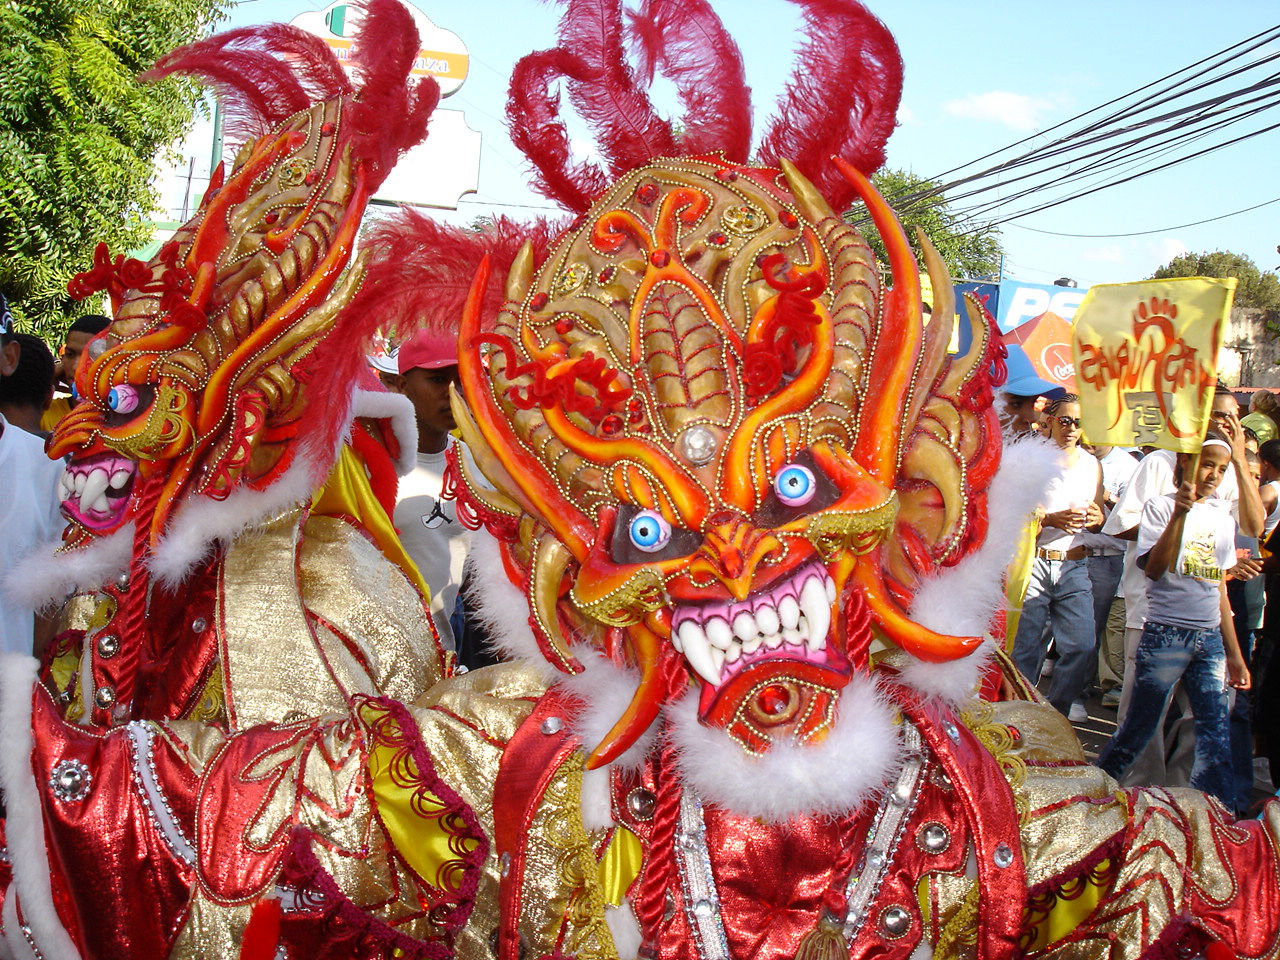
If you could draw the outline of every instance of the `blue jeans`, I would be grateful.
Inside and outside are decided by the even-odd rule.
[[[1096,663],[1092,588],[1087,559],[1058,561],[1035,557],[1013,649],[1013,662],[1032,685],[1037,684],[1051,635],[1059,654],[1048,695],[1049,702],[1063,714],[1068,714],[1072,703],[1082,697],[1085,686],[1094,673]],[[1046,625],[1052,625],[1051,633],[1045,632]]]
[[[1172,687],[1181,679],[1194,713],[1196,740],[1191,785],[1216,797],[1231,810],[1236,803],[1228,719],[1225,651],[1220,630],[1183,628],[1148,620],[1143,631],[1136,656],[1134,681],[1129,708],[1118,730],[1099,756],[1097,765],[1117,780],[1133,762],[1154,733]]]
[[[1124,556],[1122,552],[1114,555],[1092,556],[1087,559],[1092,589],[1094,624],[1096,642],[1100,645],[1106,630],[1107,621],[1112,603],[1115,598],[1117,589],[1122,577]]]

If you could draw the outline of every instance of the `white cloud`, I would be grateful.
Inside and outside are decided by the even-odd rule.
[[[1109,244],[1085,249],[1080,254],[1081,260],[1106,263],[1118,263],[1123,262],[1128,254],[1117,244]]]
[[[1035,129],[1039,123],[1039,114],[1055,106],[1054,102],[1046,99],[1005,91],[996,90],[972,95],[948,102],[943,106],[947,113],[959,117],[1000,123],[1016,130],[1027,131]]]
[[[1149,241],[1149,248],[1155,256],[1159,258],[1160,265],[1166,264],[1175,257],[1180,256],[1189,252],[1189,248],[1180,239],[1170,236],[1165,236]]]
[[[914,125],[917,121],[917,114],[908,106],[904,105],[900,105],[896,118],[899,125]]]

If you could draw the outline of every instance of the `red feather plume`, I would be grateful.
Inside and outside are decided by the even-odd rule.
[[[679,154],[687,157],[720,151],[732,162],[745,163],[749,160],[752,130],[751,97],[738,47],[706,0],[648,0],[639,11],[630,15],[633,48],[639,61],[638,72],[651,84],[656,71],[672,81],[684,106],[683,132],[679,139]]]
[[[240,143],[262,136],[278,123],[315,102],[351,92],[351,83],[332,51],[322,39],[298,28],[279,23],[226,31],[168,53],[138,79],[151,82],[177,73],[198,78],[216,89],[225,108],[224,131],[229,142]]]
[[[818,188],[836,212],[844,211],[854,199],[854,190],[828,160],[837,154],[868,176],[885,162],[885,145],[894,128],[902,87],[903,65],[896,42],[886,26],[855,0],[794,0],[803,7],[808,39],[798,58],[797,67],[775,118],[768,127],[758,152],[761,162],[775,166],[781,157],[792,161]]]
[[[293,26],[278,24],[241,28],[221,33],[167,54],[139,79],[154,81],[177,73],[195,77],[216,88],[225,107],[224,129],[229,144],[236,145],[263,135],[280,122],[315,103],[344,95],[353,97],[345,116],[353,157],[365,163],[370,184],[375,188],[384,180],[400,154],[425,138],[427,122],[439,99],[439,86],[429,77],[406,83],[420,48],[419,34],[409,12],[396,0],[364,0],[360,31],[354,42],[350,61],[359,83],[353,83],[330,47],[321,38]]]
[[[549,87],[559,77],[581,80],[591,77],[593,72],[583,61],[560,48],[527,55],[516,64],[510,84],[507,112],[510,134],[514,143],[525,155],[533,167],[532,187],[548,198],[575,212],[583,212],[607,187],[608,179],[598,166],[589,162],[576,163],[571,159],[568,133],[560,116],[560,99]]]
[[[480,230],[454,227],[436,221],[417,210],[403,207],[367,231],[364,242],[370,264],[364,284],[345,312],[364,316],[380,330],[405,337],[420,327],[455,333],[478,265],[487,254],[492,266],[482,314],[488,318],[496,317],[504,301],[504,287],[509,269],[526,240],[532,244],[536,263],[541,261],[565,225],[543,222],[517,223],[501,217]]]
[[[613,179],[658,157],[689,157],[720,153],[733,162],[749,162],[752,112],[740,51],[706,0],[648,0],[623,24],[621,0],[570,0],[559,28],[560,47],[523,57],[512,76],[507,115],[513,140],[534,166],[534,188],[575,213],[583,213],[611,180],[598,165],[573,159],[554,83],[563,80],[573,106],[596,134],[599,152]],[[885,144],[893,129],[902,85],[902,61],[891,33],[856,0],[794,0],[804,8],[808,39],[798,58],[796,73],[759,149],[757,162],[775,167],[781,157],[791,160],[824,194],[837,211],[849,205],[854,191],[829,163],[830,155],[838,154],[868,175],[883,163]],[[680,135],[654,109],[647,92],[657,73],[672,80],[685,111]]]

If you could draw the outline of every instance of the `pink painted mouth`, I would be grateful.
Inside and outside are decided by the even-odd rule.
[[[836,587],[822,564],[816,561],[804,564],[790,577],[741,601],[729,604],[681,605],[673,611],[672,642],[704,682],[704,694],[723,686],[727,681],[757,664],[785,660],[811,664],[845,673],[848,662],[829,640]]]
[[[64,516],[95,533],[109,532],[121,523],[129,505],[137,469],[137,462],[112,454],[105,454],[68,464],[60,480],[61,510]]]

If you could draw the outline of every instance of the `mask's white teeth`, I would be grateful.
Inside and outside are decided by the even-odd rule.
[[[828,602],[828,604],[834,604],[836,597],[836,588],[833,580],[826,577],[823,578]]]
[[[65,471],[60,475],[59,482],[59,500],[65,500],[71,499],[74,491],[74,482],[68,473]]]
[[[779,632],[775,632],[764,637],[764,642],[766,646],[772,649],[782,646],[783,640],[783,633]]]
[[[83,488],[79,493],[79,504],[81,512],[87,512],[95,508],[96,501],[104,496],[109,484],[109,475],[105,469],[96,469],[89,476]]]
[[[701,626],[691,620],[686,620],[679,629],[679,638],[684,656],[696,673],[713,686],[720,686],[720,664],[713,655],[713,651]],[[722,663],[723,656],[721,652],[720,657]]]
[[[733,643],[728,649],[724,651],[724,664],[731,664],[738,660],[743,651],[743,647],[737,643]]]
[[[815,644],[816,640],[821,639],[824,646],[831,619],[827,590],[820,577],[812,577],[805,582],[800,594],[799,605],[807,623],[806,635],[811,649],[823,649]]]
[[[84,489],[88,478],[87,474],[82,472],[74,474],[73,487],[74,491],[78,496]]]
[[[758,649],[765,639],[762,635],[758,633],[750,639],[742,642],[741,647],[743,654],[749,654],[753,653]]]
[[[734,642],[733,632],[728,623],[723,618],[715,617],[705,622],[704,629],[707,639],[713,646],[721,651],[727,650]]]
[[[755,610],[755,619],[761,633],[767,636],[777,633],[780,627],[779,612],[771,605],[764,605]]]
[[[710,649],[716,680],[713,682],[718,686],[721,680],[726,659],[726,652],[712,647]]]
[[[126,470],[119,470],[112,474],[110,481],[110,487],[113,489],[120,489],[124,487],[132,474]]]
[[[805,643],[805,636],[797,629],[783,629],[780,634],[783,643],[787,644],[800,646]]]
[[[787,596],[782,599],[778,606],[778,614],[782,626],[788,629],[795,629],[798,623],[800,615],[800,609],[795,597]]]
[[[733,621],[733,631],[738,640],[745,644],[757,635],[758,631],[755,618],[747,611],[742,611],[736,615]]]
[[[105,493],[99,495],[97,499],[92,504],[90,509],[96,512],[103,513],[109,513],[111,509],[109,502]]]

